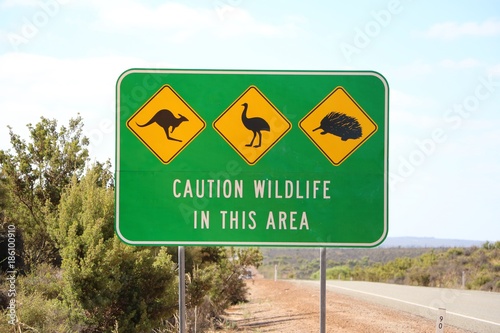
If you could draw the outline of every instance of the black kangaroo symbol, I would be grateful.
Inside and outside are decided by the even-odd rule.
[[[140,127],[144,127],[149,125],[153,123],[157,123],[161,127],[164,129],[166,135],[168,140],[176,141],[178,142],[182,142],[182,140],[177,139],[170,137],[169,128],[172,128],[171,133],[173,133],[175,129],[183,122],[189,120],[180,114],[179,113],[179,118],[175,117],[171,111],[166,109],[162,109],[155,114],[148,122],[142,125],[135,123]]]
[[[246,103],[241,104],[244,108],[242,115],[242,121],[244,126],[248,129],[253,132],[253,137],[250,143],[245,146],[251,147],[252,146],[256,136],[258,133],[259,139],[259,143],[253,147],[257,147],[256,148],[261,146],[261,142],[262,136],[261,131],[270,131],[270,127],[268,123],[263,119],[259,117],[247,118],[247,112],[248,104]]]

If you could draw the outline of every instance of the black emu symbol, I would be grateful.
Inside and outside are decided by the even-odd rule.
[[[155,114],[148,122],[142,125],[135,123],[140,127],[144,127],[149,125],[153,123],[157,124],[164,129],[167,139],[173,141],[182,142],[182,140],[177,139],[170,137],[169,128],[172,128],[171,133],[173,133],[175,129],[183,122],[188,120],[187,118],[179,114],[179,118],[175,117],[171,111],[166,109],[162,109]]]
[[[313,130],[314,131],[322,129],[321,135],[327,134],[331,134],[340,137],[343,142],[349,139],[359,139],[362,135],[362,129],[357,119],[349,116],[342,113],[336,112],[329,112],[321,121],[319,127]]]
[[[270,131],[270,127],[268,123],[263,119],[259,117],[248,118],[247,115],[248,104],[246,103],[241,104],[244,108],[241,118],[244,126],[249,130],[253,132],[253,137],[250,143],[245,146],[251,147],[252,146],[256,136],[258,133],[259,139],[259,143],[253,147],[257,147],[256,148],[261,146],[261,142],[262,136],[261,131]]]

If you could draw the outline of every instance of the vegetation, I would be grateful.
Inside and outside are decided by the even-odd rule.
[[[31,140],[25,141],[10,130],[13,151],[0,151],[0,260],[2,264],[0,294],[0,332],[167,332],[176,331],[177,320],[178,280],[175,248],[132,247],[120,242],[114,233],[114,184],[109,162],[89,164],[87,147],[88,141],[82,134],[83,124],[81,118],[71,119],[68,126],[57,127],[57,121],[43,118],[36,126],[28,125]],[[222,311],[232,304],[246,300],[246,289],[241,277],[248,266],[259,266],[263,257],[257,249],[240,249],[213,247],[186,248],[187,309],[189,330],[199,331],[212,326]],[[8,239],[15,235],[15,254],[9,247]],[[11,300],[15,301],[15,317],[9,317]],[[7,277],[15,276],[14,292]]]
[[[327,279],[355,280],[425,286],[455,288],[461,288],[500,292],[500,240],[494,243],[486,242],[480,247],[428,249],[418,248],[337,249],[327,250]],[[274,270],[273,265],[277,265],[280,278],[306,278],[319,279],[319,252],[315,250],[305,250],[265,249],[266,259],[261,270],[267,277],[271,278]]]
[[[350,277],[357,280],[362,280],[408,284],[412,285],[457,288],[463,287],[470,289],[500,292],[500,242],[492,243],[487,242],[482,247],[460,248],[452,248],[440,253],[428,252],[416,258],[399,258],[385,264],[374,265],[369,267],[355,266],[351,271]]]
[[[8,222],[15,225],[22,235],[23,245],[19,254],[24,264],[22,268],[29,270],[34,266],[46,262],[58,264],[60,260],[58,251],[48,232],[48,222],[57,209],[64,187],[69,184],[73,176],[79,178],[83,175],[88,157],[88,139],[82,136],[83,126],[82,121],[79,117],[70,121],[68,126],[61,126],[58,130],[56,121],[43,118],[35,125],[28,124],[31,141],[27,142],[9,128],[10,139],[14,152],[6,151],[0,151],[1,174],[7,183],[6,199],[9,207],[7,218]]]
[[[259,272],[268,278],[274,278],[274,266],[278,271],[278,277],[286,279],[310,279],[313,273],[317,272],[320,266],[318,249],[306,249],[266,248],[261,250],[265,258]],[[328,249],[327,254],[327,267],[347,266],[351,268],[359,264],[363,266],[367,266],[379,263],[385,263],[400,257],[405,257],[414,258],[430,250],[427,248],[387,248],[355,249]]]

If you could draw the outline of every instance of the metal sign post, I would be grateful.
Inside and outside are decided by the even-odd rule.
[[[326,248],[321,248],[320,251],[320,333],[326,333]]]
[[[178,253],[179,287],[179,333],[185,333],[186,326],[185,293],[185,248],[182,246],[178,246]]]

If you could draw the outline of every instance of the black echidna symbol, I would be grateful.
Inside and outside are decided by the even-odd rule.
[[[340,137],[343,142],[349,139],[359,139],[362,135],[362,129],[357,119],[349,116],[345,114],[337,112],[329,112],[321,121],[319,127],[312,131],[315,131],[322,128],[321,136],[328,133]]]

